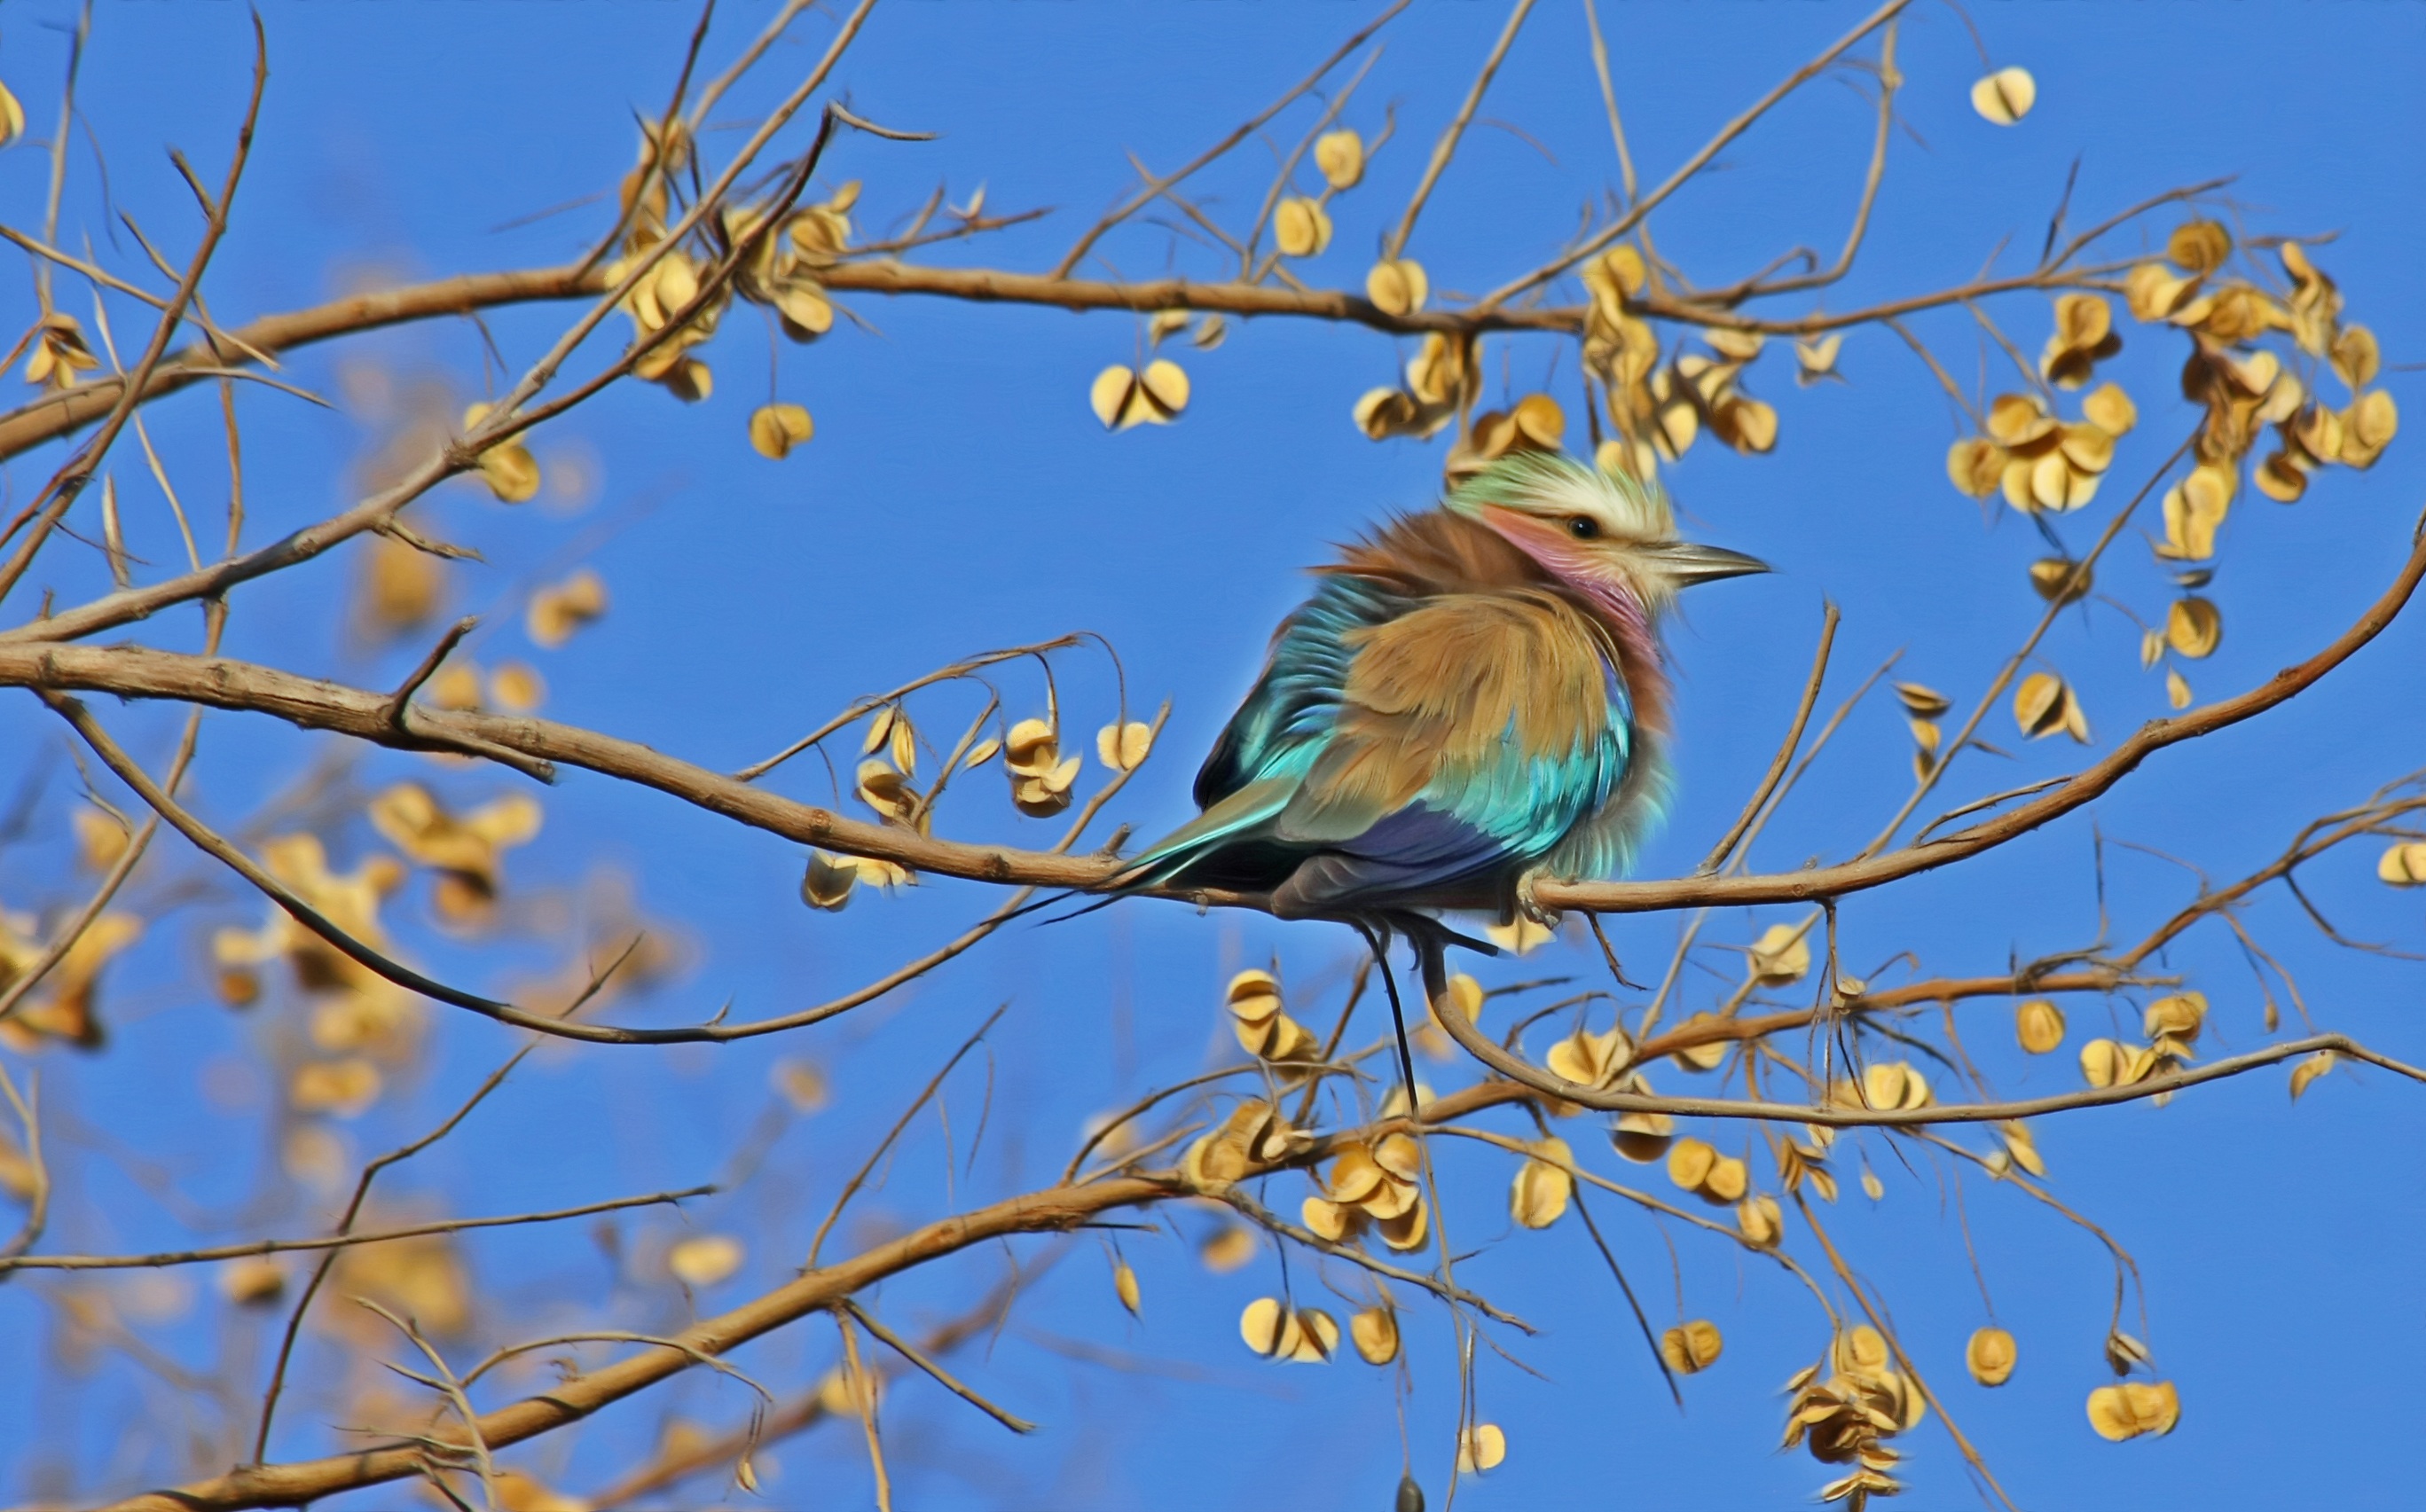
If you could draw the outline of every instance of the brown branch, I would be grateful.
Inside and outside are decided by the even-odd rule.
[[[201,241],[174,294],[164,307],[143,354],[124,384],[95,436],[63,465],[47,489],[53,496],[15,554],[0,571],[0,597],[6,597],[30,567],[49,535],[79,495],[136,409],[136,401],[161,362],[186,308],[193,300],[204,272],[228,227],[228,212],[247,164],[267,79],[266,32],[257,14],[253,19],[256,44],[251,91],[238,133],[224,188],[209,215]]]
[[[649,786],[717,813],[801,843],[892,861],[924,872],[999,884],[1085,889],[1107,882],[1123,869],[1117,860],[1048,854],[939,840],[905,829],[850,821],[824,809],[781,797],[631,742],[541,719],[456,711],[417,712],[413,736],[401,737],[380,717],[384,696],[241,662],[136,648],[30,644],[0,638],[0,685],[88,690],[132,698],[163,698],[269,714],[302,728],[329,730],[399,748],[477,749],[493,747]],[[2061,786],[1952,835],[1838,864],[1769,876],[1744,875],[1611,883],[1544,883],[1536,894],[1546,908],[1636,912],[1842,897],[1965,859],[2042,827],[2102,796],[2157,751],[2242,723],[2292,699],[2342,664],[2393,622],[2426,574],[2426,535],[2419,535],[2393,583],[2341,635],[2315,654],[2247,692],[2146,724]],[[1201,888],[1170,894],[1210,905],[1259,908],[1257,895]],[[612,1031],[637,1037],[690,1031]]]
[[[509,1075],[542,1041],[535,1037],[508,1058],[448,1116],[427,1134],[366,1163],[360,1171],[354,1191],[333,1231],[340,1237],[350,1235],[377,1179],[387,1169],[415,1156],[445,1138],[503,1084]],[[265,1460],[273,1422],[300,1328],[312,1305],[333,1268],[339,1252],[332,1250],[324,1255],[289,1313],[260,1407],[251,1456],[253,1464]],[[639,944],[638,938],[603,970],[595,972],[581,992],[564,1008],[562,1016],[570,1021],[591,1002]]]
[[[1491,53],[1487,56],[1459,109],[1435,144],[1425,169],[1398,225],[1383,243],[1383,260],[1396,260],[1401,255],[1429,196],[1452,159],[1465,131],[1529,12],[1535,0],[1516,0]]]
[[[228,333],[230,345],[270,354],[394,325],[508,304],[574,298],[604,292],[604,281],[570,265],[460,275],[429,282],[351,296],[300,311],[266,316]],[[0,460],[69,434],[107,414],[122,395],[125,379],[108,377],[40,399],[0,415]],[[242,351],[215,350],[203,343],[158,364],[140,392],[141,401],[147,403],[200,381],[212,371],[242,356]]]
[[[931,1078],[918,1096],[911,1102],[856,1172],[848,1180],[813,1240],[805,1265],[814,1269],[822,1246],[848,1205],[917,1113],[931,1100],[953,1070],[980,1042],[1007,1010],[1007,1005],[996,1007],[959,1047]]]
[[[1660,1097],[1587,1086],[1530,1064],[1489,1040],[1447,1002],[1445,970],[1438,965],[1438,941],[1428,942],[1425,970],[1435,1018],[1457,1043],[1492,1070],[1538,1093],[1601,1111],[1663,1113],[1671,1116],[1795,1121],[1836,1127],[1894,1129],[1952,1123],[1991,1122],[2150,1099],[2325,1050],[2353,1056],[2426,1084],[2426,1071],[2386,1057],[2339,1034],[2324,1034],[2277,1044],[2140,1082],[2012,1102],[1936,1104],[1916,1109],[1882,1109],[1829,1103],[1795,1104],[1749,1100]]]
[[[1945,1405],[1916,1367],[1892,1327],[1836,1247],[1799,1187],[1792,1196],[1813,1234],[1820,1243],[1839,1280],[1845,1285],[1879,1334],[1885,1340],[1903,1374],[1933,1410],[1962,1456],[2010,1512],[2019,1511],[1996,1479],[1985,1461],[1948,1412]]]
[[[1314,88],[1347,56],[1403,10],[1412,0],[1394,0],[1379,16],[1349,38],[1310,74],[1262,111],[1248,120],[1202,154],[1173,173],[1156,178],[1148,177],[1144,187],[1108,213],[1068,250],[1048,277],[1059,282],[1081,264],[1095,243],[1133,214],[1226,153],[1287,106]]]
[[[817,1313],[883,1279],[955,1252],[1015,1234],[1066,1231],[1106,1212],[1174,1194],[1174,1179],[1140,1177],[1024,1195],[929,1224],[836,1264],[808,1272],[790,1283],[679,1333],[681,1349],[653,1348],[487,1414],[479,1420],[483,1440],[501,1449],[564,1425],[691,1367],[693,1354],[719,1355],[807,1315]],[[418,1450],[412,1445],[387,1445],[283,1465],[247,1467],[175,1488],[141,1494],[117,1504],[118,1512],[221,1512],[246,1507],[294,1504],[418,1474]]]
[[[1806,684],[1786,737],[1778,748],[1768,770],[1739,816],[1696,870],[1701,875],[1712,874],[1725,864],[1783,778],[1805,731],[1826,674],[1840,613],[1833,602],[1825,602],[1822,625]]]
[[[531,1223],[551,1222],[644,1206],[671,1203],[717,1192],[715,1184],[614,1199],[558,1210],[484,1217],[436,1221],[395,1230],[302,1239],[251,1241],[224,1246],[137,1255],[96,1255],[17,1257],[0,1261],[0,1273],[26,1269],[80,1271],[90,1270],[153,1268],[284,1253],[351,1247],[427,1235]]]
[[[1872,31],[1888,23],[1908,7],[1912,0],[1890,0],[1726,124],[1660,185],[1627,208],[1612,224],[1545,265],[1486,296],[1479,307],[1491,310],[1553,279],[1605,249],[1642,221],[1652,210],[1698,174],[1716,155],[1772,108]]]
[[[727,1466],[745,1454],[814,1426],[832,1415],[821,1387],[801,1393],[736,1430],[671,1454],[625,1475],[589,1500],[603,1512],[705,1471]],[[1056,1263],[1067,1250],[1067,1242],[1050,1247],[1034,1264],[1024,1270],[1014,1267],[972,1309],[925,1333],[917,1346],[929,1357],[948,1355],[972,1339],[994,1330],[1007,1315],[1022,1285]],[[905,1363],[874,1366],[874,1373],[886,1381],[898,1376],[911,1368]]]
[[[891,1330],[854,1299],[845,1298],[839,1306],[870,1333],[946,1390],[976,1407],[1014,1433],[1028,1434],[1038,1430],[1039,1424],[1011,1414],[956,1378],[918,1348]]]

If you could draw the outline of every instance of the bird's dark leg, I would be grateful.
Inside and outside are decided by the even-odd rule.
[[[1433,920],[1413,914],[1397,922],[1416,950],[1426,1000],[1435,1015],[1455,1010],[1443,1008],[1448,993],[1448,976],[1446,969],[1446,946],[1451,942],[1467,943],[1463,938]]]
[[[1412,1118],[1417,1111],[1417,1098],[1409,1040],[1400,996],[1386,955],[1392,928],[1389,924],[1352,918],[1350,923],[1366,940],[1383,977],[1393,1016],[1399,1061],[1402,1075],[1408,1116]]]

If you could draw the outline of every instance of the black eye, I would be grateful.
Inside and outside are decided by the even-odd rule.
[[[1567,525],[1570,535],[1577,539],[1593,539],[1600,536],[1601,530],[1597,522],[1588,516],[1575,516],[1568,519]]]

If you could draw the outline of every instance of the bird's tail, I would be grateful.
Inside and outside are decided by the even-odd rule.
[[[1122,871],[1097,888],[1086,890],[1094,896],[1087,905],[1043,922],[1056,923],[1089,914],[1145,890],[1177,879],[1189,865],[1224,844],[1235,842],[1273,820],[1294,796],[1301,780],[1298,777],[1275,777],[1250,783],[1205,810],[1197,818],[1146,847]],[[1085,894],[1073,890],[1024,907],[1013,917],[1049,908]]]

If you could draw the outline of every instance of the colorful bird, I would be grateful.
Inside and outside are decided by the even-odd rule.
[[[1544,918],[1531,894],[1536,881],[1615,877],[1666,800],[1670,688],[1657,626],[1683,587],[1768,570],[1750,555],[1676,539],[1673,512],[1660,491],[1562,457],[1520,452],[1458,486],[1436,510],[1397,517],[1319,571],[1322,586],[1278,629],[1262,676],[1229,723],[1195,780],[1200,817],[1143,851],[1114,885],[1231,888],[1266,893],[1281,918],[1383,919],[1417,909],[1471,909]]]

